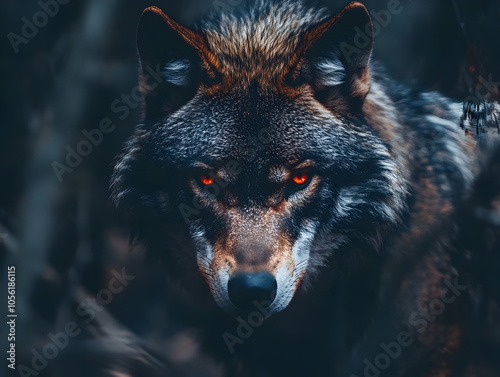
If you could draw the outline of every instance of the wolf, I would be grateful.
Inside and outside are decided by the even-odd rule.
[[[450,216],[468,195],[479,170],[481,153],[477,139],[462,117],[462,106],[434,92],[425,92],[393,82],[371,59],[374,42],[373,24],[365,6],[355,1],[333,16],[326,10],[307,6],[297,1],[258,0],[247,7],[241,6],[228,13],[212,15],[190,28],[179,24],[156,7],[147,8],[140,19],[137,34],[144,100],[144,117],[118,157],[111,182],[112,199],[127,221],[133,241],[141,243],[164,262],[165,274],[177,298],[174,305],[200,330],[199,336],[207,351],[225,362],[228,376],[376,376],[383,370],[393,376],[449,376],[454,372],[463,332],[457,316],[468,296],[450,251],[420,242]],[[160,69],[162,85],[148,83],[148,73]],[[396,341],[371,350],[381,333]],[[431,314],[433,301],[442,303],[447,315]]]

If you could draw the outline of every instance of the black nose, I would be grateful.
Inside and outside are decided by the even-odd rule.
[[[239,309],[247,311],[256,310],[259,306],[265,308],[270,306],[274,300],[276,295],[277,283],[275,278],[270,274],[266,272],[261,272],[257,273],[239,273],[229,280],[228,287],[228,292],[231,302]]]

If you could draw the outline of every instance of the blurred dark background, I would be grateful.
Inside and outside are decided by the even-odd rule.
[[[127,233],[109,201],[108,184],[115,156],[140,119],[141,106],[131,106],[131,114],[122,120],[111,109],[112,103],[131,93],[138,83],[138,61],[135,43],[136,25],[143,9],[155,4],[177,21],[189,25],[208,12],[240,6],[240,0],[185,0],[181,1],[129,0],[67,0],[50,10],[54,15],[37,15],[49,1],[0,0],[0,258],[2,286],[6,286],[6,266],[15,265],[17,273],[17,363],[32,367],[33,349],[41,351],[50,340],[46,334],[58,332],[71,316],[67,308],[81,300],[96,296],[122,268],[135,277],[125,289],[115,296],[86,331],[61,350],[59,356],[40,369],[40,376],[70,375],[79,376],[117,375],[110,370],[136,370],[145,359],[150,367],[149,376],[166,367],[175,376],[220,376],[220,367],[201,354],[190,330],[182,327],[180,319],[171,314],[165,302],[165,281],[157,264],[148,261],[139,247],[130,252]],[[461,0],[401,0],[402,11],[380,26],[376,38],[374,57],[384,64],[390,76],[402,82],[440,91],[457,100],[498,100],[500,76],[500,2],[496,0],[473,1]],[[54,171],[54,162],[64,163],[69,147],[75,149],[84,138],[82,131],[98,128],[102,118],[111,118],[116,128],[70,171],[62,173],[62,183]],[[386,11],[389,0],[364,0],[364,4],[373,12]],[[327,0],[318,3],[337,11],[349,1]],[[24,30],[30,37],[22,34],[26,21],[44,26]],[[103,355],[107,356],[105,364],[89,362]],[[90,340],[98,337],[107,340],[97,345]]]

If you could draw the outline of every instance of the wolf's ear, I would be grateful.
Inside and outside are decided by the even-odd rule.
[[[357,2],[352,2],[343,9],[339,14],[308,31],[305,35],[302,45],[304,61],[303,71],[306,81],[312,85],[318,99],[327,106],[337,107],[341,105],[352,105],[356,107],[362,104],[370,88],[370,69],[369,64],[372,51],[374,38],[373,25],[369,14],[365,6]]]
[[[141,88],[146,100],[146,109],[148,113],[159,111],[171,111],[183,105],[193,97],[202,78],[203,72],[210,68],[204,62],[209,61],[210,55],[204,37],[200,34],[176,23],[156,7],[149,7],[143,13],[140,19],[137,32],[137,46],[140,57],[142,70]]]

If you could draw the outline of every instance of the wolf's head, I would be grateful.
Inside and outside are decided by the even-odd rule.
[[[373,42],[373,30],[368,11],[360,3],[352,3],[335,17],[328,19],[322,11],[309,11],[298,5],[286,2],[278,6],[261,4],[251,11],[217,17],[194,30],[179,25],[156,8],[146,8],[138,27],[138,45],[142,66],[142,87],[145,98],[145,120],[130,140],[115,169],[112,185],[114,199],[126,212],[136,235],[152,247],[184,251],[183,256],[194,261],[220,307],[232,313],[251,310],[256,302],[267,307],[268,312],[278,312],[287,307],[298,287],[336,253],[348,258],[353,245],[365,245],[375,252],[384,232],[400,221],[406,190],[403,166],[389,148],[394,126],[389,102],[371,80],[369,63]],[[161,83],[155,82],[150,76],[161,66]]]

